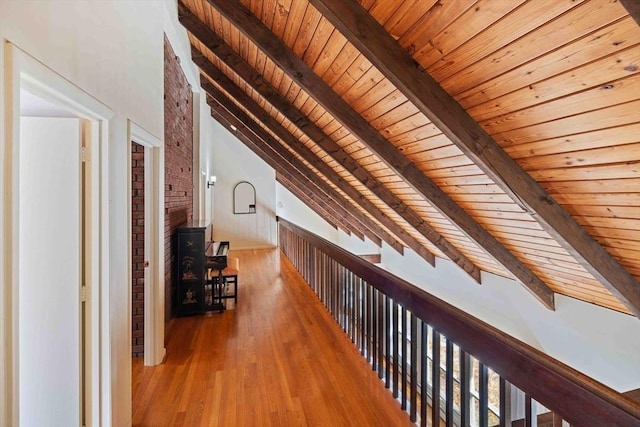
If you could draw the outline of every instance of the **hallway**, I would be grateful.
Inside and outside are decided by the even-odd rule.
[[[237,308],[230,299],[226,313],[173,319],[168,326],[166,362],[158,367],[143,367],[141,357],[133,361],[133,426],[321,426],[394,426],[411,425],[409,419],[378,378],[288,261],[275,250],[234,251],[233,255],[240,258],[239,293]]]

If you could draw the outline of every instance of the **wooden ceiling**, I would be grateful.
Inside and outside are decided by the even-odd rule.
[[[382,240],[400,252],[408,246],[432,264],[436,257],[449,258],[479,283],[483,271],[514,278],[549,309],[553,309],[555,292],[639,317],[640,308],[640,30],[637,4],[632,0],[403,0],[182,0],[178,2],[180,19],[192,42],[192,58],[201,71],[201,79],[213,115],[274,168],[279,181],[334,226],[381,245]]]

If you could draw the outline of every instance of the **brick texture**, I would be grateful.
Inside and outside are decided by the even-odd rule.
[[[192,110],[193,96],[190,86],[180,66],[179,62],[165,35],[164,48],[164,128],[165,152],[165,322],[173,316],[173,298],[175,294],[175,286],[173,278],[173,263],[175,255],[174,240],[175,229],[180,225],[193,219],[193,114]]]
[[[138,144],[132,142],[131,159],[131,174],[132,186],[131,190],[132,200],[132,310],[132,357],[144,357],[144,234],[144,147]]]

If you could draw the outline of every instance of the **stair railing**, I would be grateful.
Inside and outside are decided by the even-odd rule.
[[[536,426],[539,413],[545,413],[554,426],[640,426],[640,405],[623,395],[424,291],[398,277],[279,217],[279,247],[306,281],[409,415],[411,421],[423,426]]]

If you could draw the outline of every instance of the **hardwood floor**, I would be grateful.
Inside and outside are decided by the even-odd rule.
[[[237,307],[230,299],[227,312],[175,319],[168,325],[166,362],[156,367],[143,367],[141,359],[133,359],[133,426],[396,426],[413,425],[384,386],[286,258],[276,250],[234,251],[240,259],[239,292]]]

